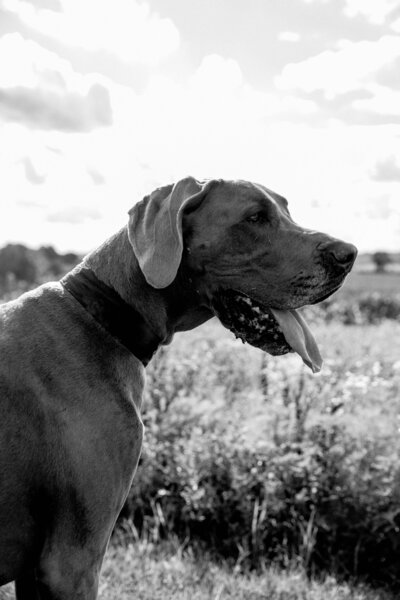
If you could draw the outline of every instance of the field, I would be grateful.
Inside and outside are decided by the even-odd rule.
[[[355,272],[334,299],[329,319],[317,315],[312,327],[325,360],[324,370],[316,377],[306,370],[298,356],[272,357],[239,342],[214,320],[192,332],[177,335],[170,348],[161,350],[149,369],[144,415],[146,434],[144,448],[136,479],[107,554],[100,586],[100,599],[246,600],[387,600],[398,597],[400,586],[399,550],[400,544],[400,319],[381,319],[381,305],[396,304],[400,289],[400,275]],[[342,309],[369,296],[367,317],[348,325]],[[8,587],[0,594],[0,598],[10,598]],[[307,313],[313,322],[313,308]]]
[[[371,271],[364,271],[357,270],[351,272],[339,293],[339,297],[346,298],[346,297],[357,296],[364,293],[378,293],[391,295],[400,293],[400,271],[390,271],[384,274],[378,274]]]

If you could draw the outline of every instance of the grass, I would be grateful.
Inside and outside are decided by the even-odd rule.
[[[398,294],[400,293],[400,271],[390,271],[383,273],[379,273],[368,271],[363,271],[355,270],[350,273],[341,289],[335,296],[338,299],[343,298],[356,297],[361,294],[378,292],[389,295]]]
[[[190,549],[185,551],[180,547],[162,546],[155,547],[151,544],[139,542],[111,547],[105,562],[100,590],[100,600],[178,600],[388,600],[393,598],[389,594],[359,586],[340,584],[331,576],[322,581],[310,581],[302,572],[289,569],[285,571],[265,567],[260,573],[242,574],[240,570],[210,561],[207,557],[196,556]]]
[[[195,554],[192,549],[184,549],[177,543],[170,542],[155,545],[146,541],[127,542],[126,538],[123,542],[110,546],[103,566],[99,589],[99,600],[182,600],[395,600],[392,595],[384,591],[372,590],[365,586],[337,582],[332,576],[319,580],[310,580],[301,571],[293,569],[281,570],[271,567],[265,567],[258,573],[244,573],[238,568],[230,568],[226,564],[213,562],[207,556]],[[9,584],[0,590],[0,600],[10,600],[14,598],[13,585]]]

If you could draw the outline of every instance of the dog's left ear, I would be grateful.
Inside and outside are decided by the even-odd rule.
[[[195,209],[201,202],[213,181],[199,182],[190,176],[179,181],[174,185],[165,186],[157,189],[133,207],[129,212],[128,236],[146,281],[155,288],[160,289],[169,286],[175,278],[180,264],[183,250],[182,219],[185,211]]]

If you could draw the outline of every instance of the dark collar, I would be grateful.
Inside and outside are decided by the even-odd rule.
[[[93,271],[88,268],[82,268],[66,275],[60,282],[63,286],[104,329],[127,348],[146,366],[162,341],[153,332],[148,324],[139,312],[123,300],[116,291],[97,278]]]

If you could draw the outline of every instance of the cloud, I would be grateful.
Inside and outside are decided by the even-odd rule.
[[[98,126],[111,125],[111,111],[108,91],[101,86],[93,86],[85,97],[75,93],[63,94],[19,86],[5,90],[0,90],[0,115],[7,120],[22,123],[33,128],[55,130],[70,132],[78,132],[89,131]]]
[[[320,108],[320,118],[339,118],[349,123],[356,124],[363,123],[373,125],[400,122],[400,93],[399,74],[400,36],[386,35],[375,41],[352,42],[344,40],[337,43],[336,49],[322,52],[303,61],[286,65],[279,76],[274,80],[278,90],[290,92],[314,100]],[[397,85],[399,91],[394,90]]]
[[[32,128],[71,132],[90,131],[97,127],[110,125],[112,121],[112,114],[109,93],[106,87],[94,77],[78,75],[72,69],[71,64],[32,41],[28,41],[18,34],[9,34],[0,39],[0,56],[12,56],[13,60],[3,62],[0,74],[0,115],[6,120],[22,123]]]
[[[153,66],[159,64],[177,50],[180,40],[179,32],[170,18],[162,18],[156,13],[152,12],[147,2],[139,2],[135,0],[81,0],[60,0],[61,11],[39,8],[23,0],[3,0],[4,7],[19,17],[23,23],[41,33],[69,46],[82,48],[88,51],[105,51],[118,56],[121,60]]]
[[[217,54],[212,54],[204,57],[200,65],[194,74],[191,80],[192,86],[201,90],[205,90],[208,95],[210,93],[215,94],[215,90],[225,93],[233,92],[242,86],[244,82],[243,74],[238,62],[233,59],[223,57]]]
[[[371,24],[380,25],[384,24],[389,15],[398,7],[398,0],[345,0],[344,14],[350,18],[359,16],[360,15],[367,19]]]
[[[358,99],[353,102],[353,107],[356,112],[360,111],[370,116],[371,122],[375,118],[376,122],[381,123],[400,123],[400,92],[392,91],[385,87],[375,86],[373,98]]]
[[[385,88],[380,88],[376,86],[373,92],[362,88],[343,94],[338,95],[332,98],[328,98],[320,91],[313,92],[304,96],[314,101],[319,110],[304,116],[308,123],[313,126],[323,126],[329,119],[339,120],[349,125],[364,125],[375,126],[389,124],[400,124],[400,105],[397,101],[398,99],[398,94],[392,93]]]
[[[96,208],[84,206],[74,206],[67,206],[57,211],[51,212],[47,215],[46,220],[53,223],[81,224],[83,222],[101,219],[101,212]]]
[[[88,168],[87,171],[88,174],[92,180],[95,186],[96,185],[103,185],[107,182],[104,176],[94,168]]]
[[[374,25],[383,25],[389,17],[397,12],[399,7],[398,0],[344,0],[343,5],[343,14],[349,18],[354,18],[361,17],[365,19],[370,23]],[[320,0],[304,0],[307,4],[320,2]],[[337,2],[335,0],[323,0],[325,4]]]
[[[394,156],[390,156],[385,159],[377,163],[372,173],[372,178],[377,181],[386,182],[400,182],[400,164],[398,164]]]
[[[391,199],[388,195],[383,195],[372,199],[367,202],[365,210],[365,216],[366,216],[373,221],[382,220],[386,221],[391,218],[398,216],[398,211]]]
[[[392,89],[400,89],[400,79],[399,75],[400,71],[400,56],[391,61],[376,72],[376,79],[377,83]]]
[[[216,54],[204,56],[198,67],[185,84],[177,84],[162,76],[153,77],[144,93],[139,96],[133,109],[132,104],[128,105],[130,114],[125,116],[125,120],[131,120],[136,114],[139,121],[145,124],[147,135],[155,134],[159,138],[165,138],[169,144],[175,132],[181,132],[187,143],[197,135],[202,139],[206,137],[232,136],[266,120],[280,118],[291,120],[301,119],[304,115],[314,112],[317,107],[312,100],[299,98],[284,92],[280,94],[259,91],[246,82],[241,67],[236,60]],[[158,110],[161,97],[163,111]],[[168,135],[162,134],[168,130]]]
[[[288,31],[283,31],[278,34],[278,39],[279,41],[290,42],[292,43],[300,41],[301,37],[299,33],[298,32]]]
[[[26,179],[32,184],[37,185],[43,184],[46,180],[46,175],[42,175],[38,173],[33,164],[31,159],[29,157],[25,157],[21,160],[24,170]]]
[[[301,90],[308,93],[319,90],[323,91],[327,98],[332,98],[340,94],[344,94],[367,86],[375,82],[377,74],[397,60],[400,52],[400,36],[383,36],[377,41],[368,41],[352,42],[344,40],[338,43],[337,49],[325,51],[298,63],[291,63],[285,66],[280,76],[276,78],[276,86],[282,90]]]

